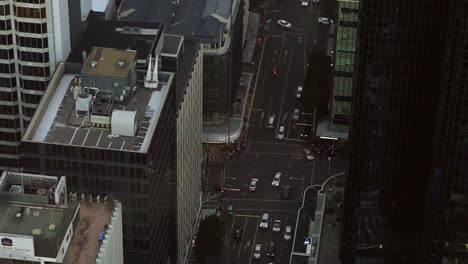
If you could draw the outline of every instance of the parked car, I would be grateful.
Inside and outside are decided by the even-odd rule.
[[[269,117],[269,118],[267,127],[269,128],[273,128],[274,126],[275,119],[275,115],[274,114]]]
[[[306,138],[309,136],[309,130],[310,132],[309,126],[308,128],[307,126],[303,128],[300,135],[301,137]]]
[[[326,17],[319,17],[318,19],[318,23],[323,24],[332,24],[335,22],[331,19]]]
[[[260,244],[255,244],[253,256],[254,259],[258,259],[257,260],[261,258],[261,251],[262,245]]]
[[[303,86],[299,86],[297,87],[296,96],[298,99],[301,98],[303,89]]]
[[[285,28],[291,28],[292,26],[292,24],[285,20],[281,19],[277,21],[277,24]]]
[[[304,8],[305,7],[309,6],[309,0],[302,0],[301,4]]]
[[[252,191],[256,191],[257,182],[260,180],[256,178],[252,178],[249,186],[249,190]]]
[[[310,150],[308,149],[303,149],[303,152],[305,156],[308,161],[311,161],[315,159]]]
[[[281,221],[279,220],[275,220],[273,226],[272,230],[274,231],[272,232],[280,232],[281,228]]]
[[[233,234],[233,238],[236,239],[240,239],[242,237],[243,229],[241,226],[237,226],[236,225],[235,230]]]
[[[274,176],[273,180],[272,181],[272,186],[277,187],[279,186],[282,173],[281,172],[277,172]]]
[[[289,185],[284,185],[283,187],[282,185],[281,198],[282,199],[289,199],[291,191],[291,186]]]
[[[267,213],[263,213],[263,215],[262,215],[259,227],[265,229],[267,229],[269,225],[269,214]]]

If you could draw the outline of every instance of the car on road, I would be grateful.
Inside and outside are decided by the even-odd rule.
[[[287,226],[286,225],[284,234],[283,239],[286,241],[290,241],[292,237],[292,228],[291,226]]]
[[[302,0],[301,4],[303,7],[307,7],[309,4],[309,0]]]
[[[319,17],[318,19],[318,23],[323,24],[332,24],[335,22],[331,19],[326,17]]]
[[[235,230],[233,234],[233,238],[236,239],[240,239],[242,237],[243,229],[241,226],[237,226],[236,225]]]
[[[252,178],[249,186],[249,190],[252,191],[256,191],[257,182],[260,180],[256,178]]]
[[[272,181],[272,186],[277,187],[279,186],[282,173],[281,172],[277,172],[274,176],[273,180]]]
[[[301,98],[303,89],[303,86],[299,86],[297,87],[296,96],[298,99]]]
[[[294,121],[298,121],[300,117],[300,110],[296,108],[297,109],[294,109],[292,118],[293,118]]]
[[[272,71],[272,75],[271,73],[272,77],[277,77],[279,73],[278,72],[278,68],[275,66],[273,66]]]
[[[314,3],[319,3],[321,1],[319,0],[313,0]]]
[[[277,136],[279,140],[283,140],[284,138],[284,132],[285,128],[284,126],[280,126],[278,131],[278,135]]]
[[[269,225],[269,214],[267,213],[263,213],[263,215],[262,215],[259,227],[265,229],[267,229]]]
[[[267,245],[266,254],[269,257],[274,257],[275,255],[275,243],[273,241],[269,241]]]
[[[291,191],[291,186],[289,185],[284,185],[283,187],[282,185],[281,199],[284,199],[285,200],[289,199]]]
[[[274,123],[275,119],[276,118],[274,114],[269,117],[267,128],[268,126],[268,128],[272,128],[274,127]]]
[[[309,131],[310,131],[309,127],[305,126],[307,127],[304,127],[300,135],[301,137],[306,138],[309,136]]]
[[[272,227],[273,232],[280,232],[281,228],[281,221],[279,220],[275,220],[273,224],[273,229]]]
[[[277,24],[285,28],[290,28],[292,27],[291,23],[288,22],[288,21],[281,19],[277,21]]]
[[[260,244],[255,244],[253,256],[254,259],[258,259],[257,260],[261,258],[261,251],[262,245]]]
[[[310,150],[308,149],[303,149],[303,152],[305,156],[308,161],[311,161],[315,159]]]

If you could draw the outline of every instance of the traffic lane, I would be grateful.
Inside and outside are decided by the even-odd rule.
[[[334,175],[348,171],[348,161],[340,159],[342,160],[335,160],[331,161],[330,166],[330,171],[329,168],[329,164],[328,160],[317,160],[314,169],[312,166],[308,167],[305,171],[305,175],[309,182],[312,181],[313,185],[322,184],[330,177]],[[310,175],[312,175],[312,170],[314,170],[313,175],[312,180]]]
[[[231,217],[232,221],[231,236],[227,246],[228,250],[228,258],[229,263],[249,263],[254,247],[257,233],[258,231],[258,225],[260,217],[255,215],[249,216],[245,216],[233,215]],[[233,239],[233,233],[237,226],[241,226],[243,229],[242,235],[240,239]]]
[[[262,244],[262,259],[259,263],[268,263],[272,262],[275,263],[279,263],[279,259],[283,259],[283,255],[289,255],[291,251],[291,245],[289,243],[283,242],[284,227],[287,225],[294,227],[296,220],[295,214],[273,212],[269,213],[270,223],[267,229],[259,229],[258,231],[256,243]],[[266,251],[267,243],[274,240],[276,249],[275,252],[275,257],[266,257]],[[280,232],[273,232],[272,227],[274,220],[280,220],[282,224]]]

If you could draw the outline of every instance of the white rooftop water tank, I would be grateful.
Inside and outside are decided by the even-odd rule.
[[[137,127],[136,111],[114,110],[113,109],[111,120],[111,134],[117,135],[124,136],[134,137],[136,135]]]

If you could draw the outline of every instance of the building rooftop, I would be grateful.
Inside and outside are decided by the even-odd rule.
[[[103,47],[109,47],[117,49],[129,49],[137,51],[137,60],[146,60],[157,44],[162,33],[162,27],[161,23],[149,22],[123,21],[103,20],[100,19],[98,13],[91,11],[82,29],[79,37],[68,57],[67,62],[84,63],[83,54],[84,50],[88,55],[94,46]]]
[[[106,48],[94,47],[91,52],[89,56],[83,66],[82,73],[109,75],[121,76],[125,77],[128,73],[134,60],[136,55],[135,52],[130,52],[123,50]]]
[[[112,211],[109,205],[101,203],[87,202],[79,202],[79,220],[75,228],[75,232],[72,238],[69,249],[66,255],[63,263],[85,264],[94,263],[96,259],[100,246],[101,246],[98,237],[99,233],[105,231],[105,226],[110,224],[111,222]]]
[[[0,254],[9,258],[37,261],[41,258],[51,258],[62,264],[61,258],[66,255],[64,263],[86,264],[94,263],[101,247],[98,237],[99,233],[106,231],[104,226],[113,224],[111,220],[115,203],[109,204],[79,201],[74,197],[67,197],[66,180],[64,176],[60,178],[49,176],[10,172],[4,172],[0,178],[0,232],[2,239],[10,240],[12,248],[0,247]],[[73,226],[75,219],[77,219],[73,234],[68,232],[69,228]],[[66,244],[71,237],[70,247]]]
[[[24,141],[48,143],[117,150],[141,152],[146,153],[155,130],[161,111],[174,77],[172,73],[158,71],[159,80],[158,89],[154,90],[145,88],[141,82],[137,82],[135,90],[124,105],[113,104],[113,110],[136,111],[136,136],[120,136],[113,134],[111,129],[93,126],[89,117],[76,115],[76,101],[74,97],[74,91],[81,81],[79,75],[64,72],[64,64],[59,64],[60,69],[56,70],[47,90],[23,138]],[[130,122],[128,126],[135,125]]]
[[[134,21],[159,22],[164,24],[167,32],[201,38],[203,42],[207,43],[212,42],[218,42],[220,38],[220,33],[224,33],[231,10],[231,0],[188,0],[180,1],[164,0],[160,1],[148,0],[123,0],[119,9],[119,15],[129,10],[134,9],[135,11],[128,15],[120,18],[121,20]],[[238,7],[239,0],[236,4]]]

